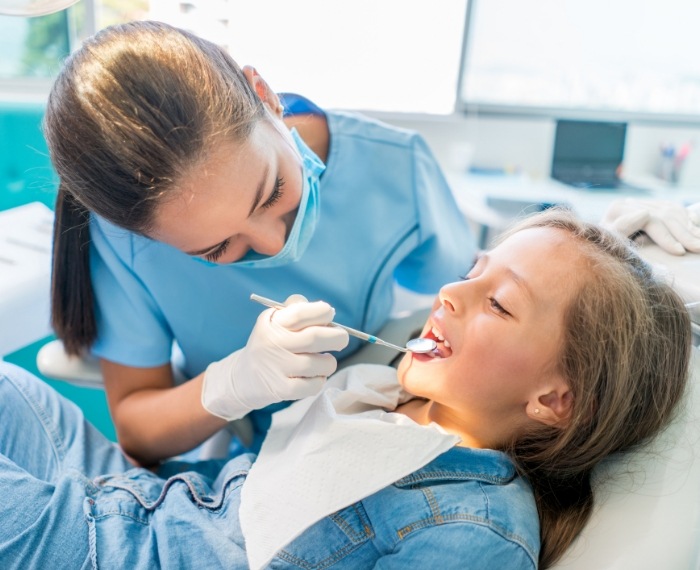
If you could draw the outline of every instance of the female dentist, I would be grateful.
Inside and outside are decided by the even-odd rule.
[[[47,106],[44,129],[54,166],[60,178],[55,221],[52,309],[52,326],[70,354],[91,350],[101,361],[108,401],[120,444],[127,453],[146,466],[192,449],[232,420],[265,402],[292,400],[309,394],[336,366],[335,358],[322,352],[341,349],[349,342],[344,332],[324,326],[336,316],[326,303],[302,304],[279,323],[266,312],[247,340],[261,308],[248,300],[251,292],[281,300],[296,292],[331,303],[342,323],[374,333],[389,318],[394,282],[425,294],[467,272],[475,253],[475,242],[428,147],[419,136],[354,114],[323,111],[302,97],[279,97],[253,68],[240,69],[224,50],[191,34],[159,22],[134,22],[100,31],[67,60],[52,89]],[[174,341],[184,353],[187,382],[176,386],[170,362]],[[258,432],[263,434],[270,414],[263,411],[250,415]],[[341,357],[358,348],[355,339]]]

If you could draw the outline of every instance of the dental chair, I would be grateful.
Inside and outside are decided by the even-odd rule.
[[[551,568],[560,570],[700,570],[700,351],[696,346],[693,350],[691,381],[684,408],[666,432],[645,448],[626,455],[612,458],[595,473],[596,504],[591,520],[562,559]]]

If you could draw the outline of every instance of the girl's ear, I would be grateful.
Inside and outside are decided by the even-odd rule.
[[[264,79],[253,66],[244,66],[242,70],[248,82],[254,90],[263,103],[267,106],[269,111],[275,116],[281,119],[283,114],[284,109],[277,94],[272,90]]]
[[[570,419],[573,405],[573,395],[567,384],[561,379],[557,379],[553,384],[549,384],[547,389],[537,391],[526,405],[526,412],[529,418],[547,425],[558,427],[565,427]]]

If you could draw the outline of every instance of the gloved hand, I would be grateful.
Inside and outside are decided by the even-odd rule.
[[[334,308],[324,302],[309,302],[300,295],[288,298],[283,309],[267,309],[260,314],[245,347],[220,360],[209,365],[205,372],[201,398],[203,407],[212,414],[230,421],[240,418],[252,410],[259,409],[280,401],[298,399],[318,393],[327,377],[337,369],[337,361],[332,355],[319,353],[342,350],[349,342],[348,332],[340,328],[328,326],[335,314]]]
[[[686,251],[695,252],[700,252],[700,202],[687,207],[671,201],[653,200],[644,200],[627,198],[614,201],[609,207],[601,223],[605,227],[629,237],[638,232],[642,231],[654,242],[667,252],[677,255],[683,255]]]

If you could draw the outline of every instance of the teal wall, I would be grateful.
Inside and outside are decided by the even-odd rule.
[[[41,123],[44,107],[40,105],[0,103],[0,211],[33,201],[40,201],[53,209],[57,184],[55,173],[51,167],[46,144],[41,129]]]
[[[40,201],[53,209],[58,181],[49,161],[48,150],[40,128],[44,109],[41,104],[0,103],[0,211],[31,202]],[[40,347],[54,337],[49,337],[16,352],[5,356],[5,360],[23,367],[41,378],[63,395],[79,405],[87,418],[110,439],[115,440],[115,431],[111,420],[103,391],[73,386],[64,382],[50,380],[39,373],[36,367],[36,355]]]

